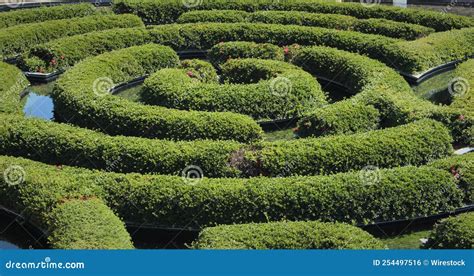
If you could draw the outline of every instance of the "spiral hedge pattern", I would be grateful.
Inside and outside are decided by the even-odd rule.
[[[474,84],[474,63],[469,58],[455,69],[456,82],[450,83],[452,105],[439,106],[418,97],[400,74],[417,74],[445,63],[467,58],[474,55],[474,21],[470,18],[424,11],[380,6],[368,8],[355,4],[330,3],[316,0],[280,1],[202,1],[201,6],[187,7],[175,0],[115,0],[113,6],[115,14],[99,13],[89,4],[15,11],[0,14],[0,52],[5,59],[19,54],[18,67],[27,71],[46,72],[65,71],[54,85],[55,122],[23,117],[19,95],[29,83],[17,67],[0,62],[0,119],[0,167],[5,174],[0,183],[1,204],[26,216],[49,232],[48,240],[52,248],[134,248],[125,224],[136,224],[169,229],[205,229],[192,245],[196,248],[385,248],[381,242],[353,225],[422,217],[451,211],[474,202],[474,154],[452,157],[453,145],[472,145],[473,129],[472,93],[468,84]],[[263,140],[262,121],[291,120],[297,123],[295,133],[300,139],[272,142]],[[116,85],[145,78],[140,102],[133,102],[110,93]],[[331,103],[321,84],[323,80],[338,84],[351,93],[349,98]],[[180,60],[179,56],[189,51],[207,56],[208,60]],[[431,239],[441,239],[441,225]],[[77,17],[63,24],[66,17]]]

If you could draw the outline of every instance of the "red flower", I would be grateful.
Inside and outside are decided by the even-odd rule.
[[[460,177],[460,176],[459,172],[455,166],[452,166],[450,169],[451,174],[455,177],[453,178],[459,179]]]
[[[460,114],[458,118],[460,121],[464,121],[465,120],[465,116],[461,114],[461,116]]]
[[[300,128],[299,130],[299,127],[295,127],[297,128],[293,128],[292,130],[294,133],[299,132]]]
[[[187,71],[187,75],[190,77],[193,77],[194,75],[195,74],[191,71]]]
[[[290,50],[289,49],[288,47],[284,47],[284,51],[285,55],[288,55]]]

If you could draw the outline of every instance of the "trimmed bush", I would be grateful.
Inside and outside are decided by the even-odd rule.
[[[130,249],[134,248],[129,234],[125,228],[124,223],[100,200],[92,198],[93,199],[76,199],[70,200],[66,199],[64,203],[59,204],[51,211],[49,225],[51,233],[48,240],[53,249]]]
[[[32,56],[36,56],[45,62],[45,67],[54,59],[59,64],[62,57],[67,65],[72,65],[82,59],[108,51],[152,42],[169,46],[176,50],[207,50],[220,42],[233,41],[250,41],[260,43],[270,43],[281,46],[291,45],[296,43],[302,45],[323,45],[366,55],[406,73],[416,73],[447,62],[458,59],[462,56],[474,54],[469,36],[474,28],[454,31],[430,35],[420,40],[408,42],[382,36],[366,34],[350,31],[333,30],[315,27],[297,26],[293,25],[288,26],[254,23],[204,23],[200,24],[166,25],[158,26],[148,29],[126,29],[100,32],[60,39],[53,42],[35,47],[30,54],[25,54],[24,59]],[[423,44],[422,50],[416,50],[415,43]],[[449,43],[453,36],[458,37]],[[434,39],[433,35],[437,35],[438,39]]]
[[[3,62],[0,62],[0,74],[1,78],[0,83],[0,112],[9,113],[21,113],[20,97],[20,93],[30,84],[24,75],[19,69],[12,65],[7,64]]]
[[[273,44],[265,43],[261,43],[238,41],[233,42],[223,42],[216,45],[211,48],[208,53],[208,58],[213,65],[219,66],[226,62],[230,59],[241,58],[246,58],[269,59],[283,61],[285,60],[284,54],[281,48]]]
[[[434,161],[429,164],[429,166],[447,171],[451,173],[459,182],[459,187],[464,191],[465,197],[464,201],[466,205],[474,204],[474,153],[471,153],[463,155],[448,158]]]
[[[95,8],[92,4],[80,3],[82,4],[68,5],[64,5],[49,7],[42,7],[31,9],[14,10],[0,13],[0,28],[5,28],[21,24],[41,22],[49,20],[68,19],[75,17],[82,17],[92,15],[96,12]]]
[[[195,59],[190,60],[185,60],[181,61],[180,68],[185,69],[189,76],[197,79],[202,82],[207,83],[215,83],[220,79],[214,67],[210,63],[203,60]]]
[[[356,227],[346,224],[316,222],[279,222],[256,224],[224,225],[210,228],[206,228],[201,232],[197,241],[191,245],[197,249],[383,249],[385,246],[378,240],[366,232]]]
[[[110,136],[89,130],[77,128],[72,126],[33,119],[24,119],[17,116],[5,115],[0,115],[1,119],[5,123],[0,130],[0,154],[25,157],[51,164],[61,164],[122,172],[158,173],[179,175],[187,166],[194,165],[198,166],[210,177],[219,177],[236,176],[237,172],[227,165],[229,157],[233,152],[239,149],[242,145],[234,142],[218,141],[201,141],[179,142],[132,137]]]
[[[8,57],[20,54],[35,45],[63,37],[101,30],[116,28],[120,28],[144,26],[139,17],[132,15],[94,15],[81,18],[54,20],[39,23],[25,24],[6,28],[0,31],[0,55],[4,57]]]
[[[250,13],[246,13],[242,11],[223,10],[212,10],[208,11],[193,11],[182,14],[176,22],[181,23],[216,22],[228,23],[247,22],[259,23],[292,25],[313,26],[333,29],[352,30],[364,33],[374,34],[378,34],[390,37],[412,40],[422,37],[434,32],[434,29],[418,25],[399,22],[383,19],[359,19],[350,16],[329,14],[319,14],[296,11],[265,11]]]
[[[457,79],[453,81],[451,89],[453,94],[451,107],[461,109],[465,111],[466,113],[474,115],[474,59],[471,59],[460,64],[455,70],[454,75]]]
[[[310,113],[304,114],[303,118],[298,121],[298,127],[296,130],[297,135],[301,137],[330,135],[343,134],[349,134],[379,129],[380,113],[375,107],[348,100],[350,101],[342,101],[337,103],[313,110]]]
[[[382,5],[378,5],[374,7],[365,7],[357,3],[328,3],[328,1],[314,0],[281,1],[265,0],[260,1],[248,0],[229,1],[223,0],[203,0],[198,6],[191,8],[187,7],[179,1],[173,0],[116,0],[113,4],[113,8],[116,13],[134,13],[141,17],[145,22],[159,24],[175,22],[182,14],[191,10],[240,10],[251,12],[262,10],[293,10],[310,12],[315,13],[323,13],[340,14],[352,16],[359,18],[383,18],[391,20],[422,25],[433,28],[437,31],[449,30],[455,28],[474,27],[474,20],[468,17],[461,16],[417,9],[406,9]]]
[[[197,110],[217,112],[234,112],[251,116],[257,120],[267,120],[286,119],[296,117],[302,113],[326,103],[325,96],[318,82],[309,74],[295,66],[284,62],[278,61],[254,59],[231,60],[222,66],[222,85],[215,81],[206,83],[195,78],[193,73],[185,70],[177,69],[162,69],[147,79],[141,92],[141,98],[145,103],[187,110]]]
[[[474,212],[470,212],[442,220],[436,225],[424,247],[426,248],[441,249],[474,249]]]
[[[150,44],[143,46],[138,46],[111,52],[87,59],[67,71],[57,82],[52,95],[55,105],[56,116],[60,119],[79,126],[103,131],[111,135],[119,135],[178,140],[212,139],[223,140],[233,140],[247,142],[261,138],[262,129],[251,117],[233,113],[216,113],[193,111],[183,111],[153,106],[148,106],[108,94],[108,91],[102,91],[96,84],[104,83],[109,86],[131,80],[154,72],[159,69],[178,66],[178,57],[174,51],[168,47]]]
[[[25,214],[32,214],[37,217],[46,216],[57,202],[65,198],[92,197],[96,196],[104,200],[111,209],[126,221],[166,228],[174,228],[199,229],[203,227],[224,224],[233,224],[290,220],[294,221],[309,220],[337,221],[356,224],[401,219],[408,219],[451,211],[462,206],[463,194],[456,184],[456,180],[449,172],[429,167],[408,167],[375,171],[376,177],[363,171],[339,174],[330,176],[278,178],[224,179],[214,179],[206,178],[190,183],[177,176],[126,174],[93,171],[77,168],[51,166],[25,159],[1,156],[0,161],[1,172],[13,165],[21,166],[25,172],[24,182],[20,185],[6,185],[4,178],[0,178],[0,194],[3,204],[17,210],[25,210]],[[193,217],[193,223],[189,223],[189,217]]]
[[[292,141],[263,142],[259,145],[240,153],[234,165],[242,171],[250,175],[280,176],[327,174],[361,169],[368,165],[375,165],[382,168],[409,165],[421,165],[433,160],[447,156],[452,152],[451,143],[452,139],[447,130],[442,124],[431,120],[423,120],[397,127],[363,133],[348,135],[332,136],[315,139],[304,139]]]

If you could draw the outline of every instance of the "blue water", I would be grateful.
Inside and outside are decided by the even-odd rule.
[[[21,248],[16,245],[4,240],[1,239],[3,239],[0,235],[0,250],[7,249],[17,249]]]
[[[23,110],[25,115],[28,117],[32,117],[39,118],[47,120],[51,120],[55,117],[53,112],[54,106],[53,101],[51,97],[37,94],[33,92],[29,92],[26,96],[26,103]]]

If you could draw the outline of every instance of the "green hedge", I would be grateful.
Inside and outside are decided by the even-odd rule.
[[[381,5],[373,7],[365,7],[359,3],[328,3],[328,1],[314,0],[281,1],[265,0],[261,1],[247,0],[228,1],[226,0],[204,0],[194,7],[186,7],[181,1],[175,0],[116,0],[113,4],[113,8],[116,13],[133,13],[143,18],[144,22],[160,24],[175,22],[182,14],[191,10],[242,10],[250,12],[262,10],[293,10],[317,13],[325,13],[340,14],[352,16],[359,18],[383,18],[391,20],[422,25],[433,28],[438,31],[449,30],[455,28],[471,27],[474,26],[474,19],[467,17],[417,9],[406,9]]]
[[[451,217],[443,220],[439,223],[435,225],[435,227],[430,236],[427,243],[423,246],[426,248],[441,249],[474,249],[474,212],[470,212],[459,215],[455,217]]]
[[[464,192],[465,196],[464,201],[466,205],[474,204],[474,153],[470,153],[459,156],[456,156],[440,160],[437,160],[430,163],[429,166],[436,168],[445,170],[451,173],[459,182],[459,186]]]
[[[392,69],[377,61],[355,54],[335,49],[323,47],[305,47],[294,52],[291,62],[316,76],[332,80],[344,86],[355,94],[351,99],[333,104],[321,109],[317,109],[303,117],[299,125],[299,134],[303,136],[316,135],[322,133],[333,134],[350,133],[356,131],[363,131],[371,129],[380,122],[381,127],[395,126],[423,118],[430,118],[441,122],[449,128],[456,143],[469,144],[472,139],[470,132],[474,123],[474,118],[462,111],[447,107],[437,106],[425,100],[418,98],[404,79]],[[371,107],[363,107],[363,105],[373,106],[380,111],[380,118],[376,116]],[[357,109],[348,107],[355,102],[359,105],[363,104]]]
[[[279,178],[254,178],[248,179],[226,178],[219,179],[203,178],[197,183],[189,183],[176,176],[125,174],[93,171],[69,167],[55,167],[24,159],[2,156],[0,160],[0,168],[2,172],[11,165],[21,166],[26,174],[22,185],[6,185],[4,178],[0,178],[0,196],[4,205],[39,217],[46,216],[57,202],[65,198],[96,197],[103,199],[110,208],[127,222],[151,225],[167,228],[189,228],[193,229],[224,224],[233,224],[290,220],[294,221],[309,220],[335,221],[353,223],[368,223],[376,221],[386,221],[432,215],[453,210],[462,206],[463,195],[451,173],[446,171],[428,167],[407,167],[374,171],[375,175],[358,172],[345,173],[329,176]],[[193,218],[193,222],[189,224],[189,218]]]
[[[409,73],[419,73],[452,61],[462,60],[468,57],[474,57],[474,28],[465,28],[467,29],[455,30],[431,34],[425,37],[412,41],[405,41],[396,43],[393,47],[403,49],[404,55],[398,59],[392,61],[395,62],[391,66],[401,71]]]
[[[201,140],[185,142],[117,136],[108,136],[104,134],[63,124],[34,119],[24,119],[17,116],[5,115],[0,115],[5,124],[0,130],[0,154],[25,157],[51,164],[61,164],[121,172],[159,173],[180,175],[187,166],[194,165],[200,166],[207,176],[214,177],[236,176],[237,172],[227,165],[229,157],[232,153],[240,148],[241,144],[225,141],[209,141]]]
[[[209,50],[208,54],[208,58],[210,62],[216,66],[219,66],[227,61],[227,60],[237,58],[248,58],[269,59],[283,61],[285,60],[285,55],[281,48],[273,44],[265,43],[260,43],[241,41],[235,41],[231,42],[222,42],[214,46]]]
[[[204,23],[198,24],[167,25],[152,27],[148,29],[120,29],[93,33],[65,38],[35,47],[28,53],[24,55],[24,59],[35,57],[44,61],[44,66],[48,66],[53,59],[59,64],[72,65],[82,59],[108,51],[152,42],[169,46],[176,50],[187,50],[191,49],[208,50],[220,42],[233,41],[251,41],[259,43],[270,43],[281,46],[291,45],[296,43],[303,45],[321,45],[340,49],[369,56],[403,72],[410,73],[416,73],[474,53],[471,40],[473,28],[433,34],[421,39],[407,42],[378,35],[364,34],[358,32],[334,30],[315,27],[297,26],[293,25],[289,26],[255,23]],[[416,43],[422,46],[417,50]],[[35,68],[30,65],[30,70]]]
[[[210,228],[206,228],[201,232],[197,241],[191,245],[197,249],[303,249],[382,249],[386,247],[378,240],[366,232],[356,227],[346,224],[316,222],[279,222],[256,224],[224,225]]]
[[[452,102],[451,107],[461,109],[465,111],[466,113],[474,115],[474,59],[471,59],[460,64],[456,69],[453,74],[455,78],[461,78],[457,81],[453,81],[453,85],[461,85],[457,88],[461,90],[457,91],[456,92],[456,88],[452,88],[453,93],[452,98]]]
[[[132,15],[94,15],[81,18],[76,18],[56,20],[47,21],[40,23],[25,24],[3,29],[0,32],[0,55],[4,57],[10,57],[23,52],[35,45],[63,37],[75,35],[95,31],[116,28],[121,28],[142,26],[143,24],[139,17]]]
[[[87,59],[70,69],[57,81],[52,95],[55,106],[55,113],[58,118],[79,126],[100,130],[112,135],[138,136],[142,137],[180,140],[213,139],[232,140],[249,142],[260,138],[262,133],[260,126],[250,117],[233,113],[217,113],[175,110],[163,107],[149,106],[133,102],[109,94],[105,91],[98,95],[93,91],[94,83],[102,78],[106,84],[110,82],[117,84],[152,73],[162,68],[178,67],[178,57],[174,51],[168,47],[150,44],[143,46],[138,46],[111,52]]]
[[[242,11],[224,10],[212,10],[208,11],[193,11],[182,14],[176,22],[181,23],[215,22],[228,23],[246,22],[274,24],[312,26],[344,30],[352,30],[364,33],[374,34],[378,34],[390,37],[412,40],[422,37],[434,32],[434,29],[418,25],[399,22],[383,19],[359,19],[350,16],[329,14],[319,14],[295,11],[265,11],[250,13],[246,13]]]
[[[249,149],[242,153],[243,157],[234,165],[241,170],[251,175],[279,176],[294,175],[307,175],[324,174],[361,169],[370,164],[374,164],[380,167],[393,167],[407,165],[420,165],[432,160],[447,156],[452,150],[451,145],[452,139],[447,129],[440,123],[430,120],[421,120],[413,123],[397,127],[363,133],[348,135],[332,136],[314,139],[304,139],[293,141],[264,142],[255,148]]]
[[[82,3],[83,4],[67,5],[63,5],[51,7],[43,7],[31,9],[15,10],[0,13],[0,28],[5,28],[10,27],[15,25],[31,23],[41,22],[49,20],[68,19],[75,17],[81,17],[91,15],[96,12],[95,8],[92,4],[88,4]]]
[[[93,199],[66,199],[56,207],[52,211],[49,216],[49,228],[50,234],[48,238],[51,248],[56,249],[130,249],[134,248],[129,234],[125,228],[124,223],[106,206],[102,200],[91,198]]]
[[[0,112],[9,113],[21,113],[20,98],[20,93],[30,84],[24,75],[19,69],[12,65],[7,64],[3,62],[0,62],[0,73],[1,77],[0,84]]]
[[[194,76],[192,72],[180,69],[163,69],[152,75],[145,82],[141,94],[142,101],[148,104],[156,105],[187,110],[196,110],[216,112],[233,112],[248,115],[258,121],[269,120],[286,119],[296,117],[313,108],[321,106],[327,102],[319,84],[310,74],[293,65],[280,61],[253,59],[230,60],[221,67],[222,71],[221,79],[222,83],[215,82],[202,82]]]

